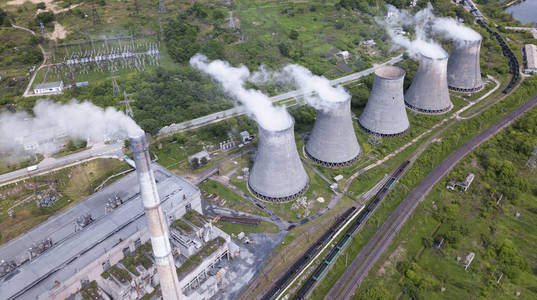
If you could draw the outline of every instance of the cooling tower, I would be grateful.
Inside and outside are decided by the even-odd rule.
[[[447,72],[448,85],[451,90],[463,92],[474,92],[479,90],[482,88],[483,84],[480,71],[480,53],[481,39],[473,41],[455,41],[448,63]]]
[[[453,106],[450,100],[447,79],[447,69],[448,59],[447,55],[442,58],[432,58],[421,54],[419,60],[419,65],[416,74],[412,83],[405,95],[405,103],[412,110],[423,113],[434,114],[444,113],[450,110]]]
[[[318,110],[315,124],[305,148],[306,154],[317,163],[331,167],[337,167],[351,164],[358,159],[360,152],[360,147],[357,140],[352,121],[350,106],[350,98],[345,101],[331,103],[330,109]]]
[[[248,183],[251,191],[258,197],[263,200],[280,202],[292,200],[304,192],[307,188],[309,179],[300,160],[296,147],[294,135],[294,127],[292,121],[289,127],[285,129],[277,131],[271,131],[259,126],[258,147],[253,166],[250,173]]]
[[[372,90],[365,108],[358,121],[359,125],[367,132],[373,134],[388,137],[399,136],[404,134],[408,131],[410,126],[406,112],[403,94],[403,80],[405,75],[405,71],[399,67],[389,66],[385,66],[375,70],[375,76]]]
[[[160,283],[163,299],[168,300],[176,300],[181,298],[181,291],[172,254],[169,240],[168,225],[162,210],[153,172],[150,166],[150,158],[144,132],[140,136],[130,137],[131,148],[133,152],[142,199],[150,233],[153,252],[158,273],[159,273]]]

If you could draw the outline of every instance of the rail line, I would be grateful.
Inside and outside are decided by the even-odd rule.
[[[364,224],[376,208],[385,197],[388,192],[402,175],[405,170],[411,161],[407,160],[400,165],[367,206],[364,211],[339,240],[334,248],[332,248],[328,254],[318,267],[315,270],[312,275],[298,291],[294,299],[306,299],[308,296],[310,291],[316,283],[320,281],[334,261],[336,261],[339,255],[345,248],[360,226]]]

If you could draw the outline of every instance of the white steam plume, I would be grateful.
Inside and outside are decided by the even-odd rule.
[[[0,152],[7,152],[10,156],[14,156],[10,151],[20,151],[25,143],[35,143],[48,138],[54,138],[58,135],[66,135],[73,138],[83,140],[102,141],[106,138],[125,138],[131,135],[137,136],[143,133],[142,129],[130,118],[123,113],[111,107],[103,109],[88,102],[79,103],[75,99],[66,104],[55,103],[47,100],[39,100],[33,108],[34,117],[25,112],[7,113],[0,114]],[[51,149],[44,146],[35,150],[39,153],[48,154]]]
[[[456,41],[476,41],[481,40],[481,35],[477,32],[471,28],[467,27],[462,24],[451,18],[438,18],[433,21],[432,30],[435,32],[442,34],[446,37],[452,39]]]
[[[265,129],[275,131],[286,129],[292,124],[292,118],[283,106],[279,107],[273,106],[268,96],[257,90],[253,89],[247,89],[243,86],[250,76],[250,72],[246,66],[233,67],[227,62],[216,60],[210,62],[206,56],[199,54],[195,54],[190,60],[190,64],[195,68],[210,76],[222,86],[226,92],[230,94],[243,104],[250,116],[254,118],[259,125]]]
[[[429,4],[428,8],[421,10],[414,15],[410,14],[407,10],[400,10],[391,5],[387,5],[388,10],[387,17],[383,20],[377,18],[377,22],[385,27],[387,32],[397,48],[401,47],[406,49],[407,53],[414,58],[419,58],[420,54],[433,58],[442,58],[447,57],[447,52],[437,43],[427,37],[428,30],[435,17],[432,11],[432,6]],[[399,31],[402,26],[408,26],[411,25],[415,27],[416,40],[411,40],[400,32]]]
[[[323,76],[319,76],[314,74],[308,69],[302,66],[294,64],[289,64],[283,68],[281,72],[269,72],[263,66],[260,71],[253,74],[248,80],[255,83],[289,83],[299,90],[308,104],[317,109],[328,111],[333,107],[332,103],[343,102],[351,97],[342,86],[332,86],[329,80]]]

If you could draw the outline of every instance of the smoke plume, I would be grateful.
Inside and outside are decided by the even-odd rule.
[[[481,35],[471,28],[465,26],[453,19],[449,18],[438,18],[433,21],[432,30],[437,33],[445,35],[444,37],[452,39],[456,41],[476,41],[481,40]]]
[[[308,69],[302,66],[294,64],[289,64],[283,68],[281,72],[272,72],[268,71],[263,66],[260,71],[253,74],[248,80],[257,84],[262,84],[266,83],[277,84],[282,83],[289,84],[294,88],[299,90],[304,97],[308,105],[320,110],[327,111],[331,109],[333,103],[342,102],[346,101],[351,97],[342,86],[332,86],[329,80],[323,76],[319,76],[314,74]]]
[[[284,107],[279,107],[273,106],[271,101],[268,96],[257,90],[253,89],[248,89],[243,86],[250,76],[250,72],[246,66],[233,67],[227,62],[216,60],[210,62],[206,56],[199,54],[195,54],[190,60],[190,64],[195,68],[210,76],[220,84],[226,92],[235,97],[239,102],[243,104],[250,116],[255,119],[258,124],[265,129],[275,131],[286,129],[292,124],[292,118]]]
[[[65,135],[72,138],[83,140],[90,139],[95,142],[102,141],[106,139],[125,138],[130,135],[138,135],[143,134],[142,129],[130,118],[123,113],[111,107],[103,109],[88,102],[79,102],[73,100],[66,104],[55,103],[48,100],[39,100],[33,108],[34,117],[25,112],[7,113],[0,114],[0,152],[6,152],[11,156],[15,155],[10,151],[18,151],[28,144],[38,145],[36,152],[43,154],[47,154],[58,148],[50,145],[50,141]]]
[[[377,19],[377,22],[385,27],[390,37],[397,47],[405,48],[408,54],[414,58],[418,57],[420,53],[433,58],[442,58],[448,55],[437,42],[432,41],[437,38],[453,39],[455,42],[480,40],[481,36],[475,31],[451,18],[441,18],[434,15],[432,5],[429,3],[427,8],[421,10],[413,15],[407,10],[398,9],[394,6],[388,5],[387,15],[385,19]],[[405,36],[401,34],[400,29],[403,26],[412,26],[415,30],[415,40],[411,40]]]
[[[437,43],[428,37],[429,29],[435,17],[432,11],[432,7],[429,3],[429,6],[413,15],[408,10],[400,10],[391,5],[387,5],[388,11],[385,19],[381,19],[377,18],[377,22],[385,27],[386,30],[391,39],[395,43],[394,48],[404,48],[409,55],[414,58],[419,58],[420,54],[433,58],[443,58],[447,56],[447,52]],[[402,26],[413,26],[415,30],[415,38],[413,41],[401,33]]]

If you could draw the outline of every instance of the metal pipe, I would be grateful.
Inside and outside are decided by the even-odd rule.
[[[144,132],[137,136],[133,136],[129,137],[130,142],[134,157],[143,204],[148,224],[153,252],[157,267],[160,279],[160,285],[163,299],[168,300],[176,300],[181,299],[181,291],[169,240],[168,225],[162,209],[153,172],[150,166],[151,161],[148,150],[148,145]]]

